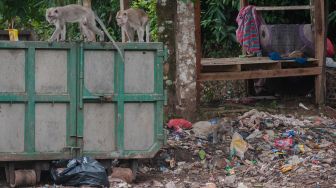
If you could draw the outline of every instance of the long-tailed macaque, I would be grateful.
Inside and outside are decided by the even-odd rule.
[[[117,49],[123,59],[122,53],[120,49],[116,44],[114,40],[108,32],[105,26],[98,16],[96,16],[94,12],[90,9],[80,5],[72,4],[60,7],[53,7],[46,10],[46,20],[51,24],[55,25],[56,28],[53,34],[49,40],[50,42],[58,40],[64,41],[65,39],[66,28],[65,23],[74,23],[78,22],[80,25],[80,29],[83,35],[87,37],[88,41],[94,41],[95,34],[99,35],[100,41],[104,41],[104,32],[112,42]],[[97,21],[103,30],[103,31],[97,28],[95,21]]]
[[[86,8],[80,5],[72,4],[73,5],[69,5],[61,7],[55,7],[47,9],[46,14],[46,18],[48,22],[56,26],[56,28],[53,34],[49,40],[49,41],[53,41],[57,40],[61,35],[60,40],[63,41],[65,40],[65,28],[66,28],[65,24],[68,23],[74,23],[78,22],[79,23],[81,28],[84,35],[88,37],[90,36],[89,31],[91,31],[96,34],[100,36],[100,41],[104,41],[104,32],[97,28],[96,25],[95,20],[100,18],[97,18],[92,10],[88,8]]]
[[[144,42],[144,34],[146,30],[146,42],[149,42],[150,33],[149,31],[150,29],[149,18],[145,11],[141,9],[129,8],[131,9],[123,10],[119,11],[116,16],[117,24],[121,27],[122,27],[123,32],[125,32],[130,42],[133,42],[134,38],[134,31],[137,31],[138,38],[139,42]]]

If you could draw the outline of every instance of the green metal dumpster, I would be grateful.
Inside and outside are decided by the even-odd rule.
[[[163,62],[165,53],[162,43],[122,43],[118,44],[124,54],[124,61],[113,45],[109,43],[81,43],[77,42],[63,43],[31,42],[8,42],[2,41],[0,47],[0,159],[7,169],[17,169],[13,165],[18,161],[46,161],[60,159],[66,159],[82,155],[95,157],[97,159],[111,159],[118,158],[127,159],[152,158],[164,143],[163,118],[163,105],[164,101],[163,82]]]

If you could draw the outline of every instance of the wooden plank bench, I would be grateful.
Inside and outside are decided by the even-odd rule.
[[[201,64],[202,66],[199,81],[212,80],[237,80],[248,79],[265,78],[284,77],[299,76],[318,75],[322,73],[322,68],[318,66],[318,62],[317,59],[309,58],[307,64],[299,64],[291,60],[282,60],[276,61],[272,60],[267,57],[251,57],[247,58],[206,58],[201,60]]]

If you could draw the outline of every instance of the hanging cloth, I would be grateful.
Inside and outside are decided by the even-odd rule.
[[[236,37],[238,42],[245,48],[248,53],[261,53],[261,50],[259,36],[259,27],[261,23],[263,20],[262,19],[257,13],[255,6],[250,5],[241,9],[236,19],[236,21],[238,24],[238,28],[236,31]]]

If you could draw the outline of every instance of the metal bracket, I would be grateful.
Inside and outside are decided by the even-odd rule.
[[[68,150],[70,151],[70,155],[73,155],[75,150],[75,152],[79,151],[80,152],[81,151],[81,147],[79,147],[67,146],[63,148],[64,153],[67,149]]]
[[[165,62],[168,58],[168,53],[169,55],[168,50],[168,48],[164,47],[162,50],[158,50],[157,53],[158,56],[163,58],[163,59]]]
[[[103,102],[111,102],[113,98],[112,94],[111,96],[103,95],[105,96],[99,96],[100,101]]]
[[[164,89],[164,106],[167,106],[168,104],[168,93],[167,89]]]

